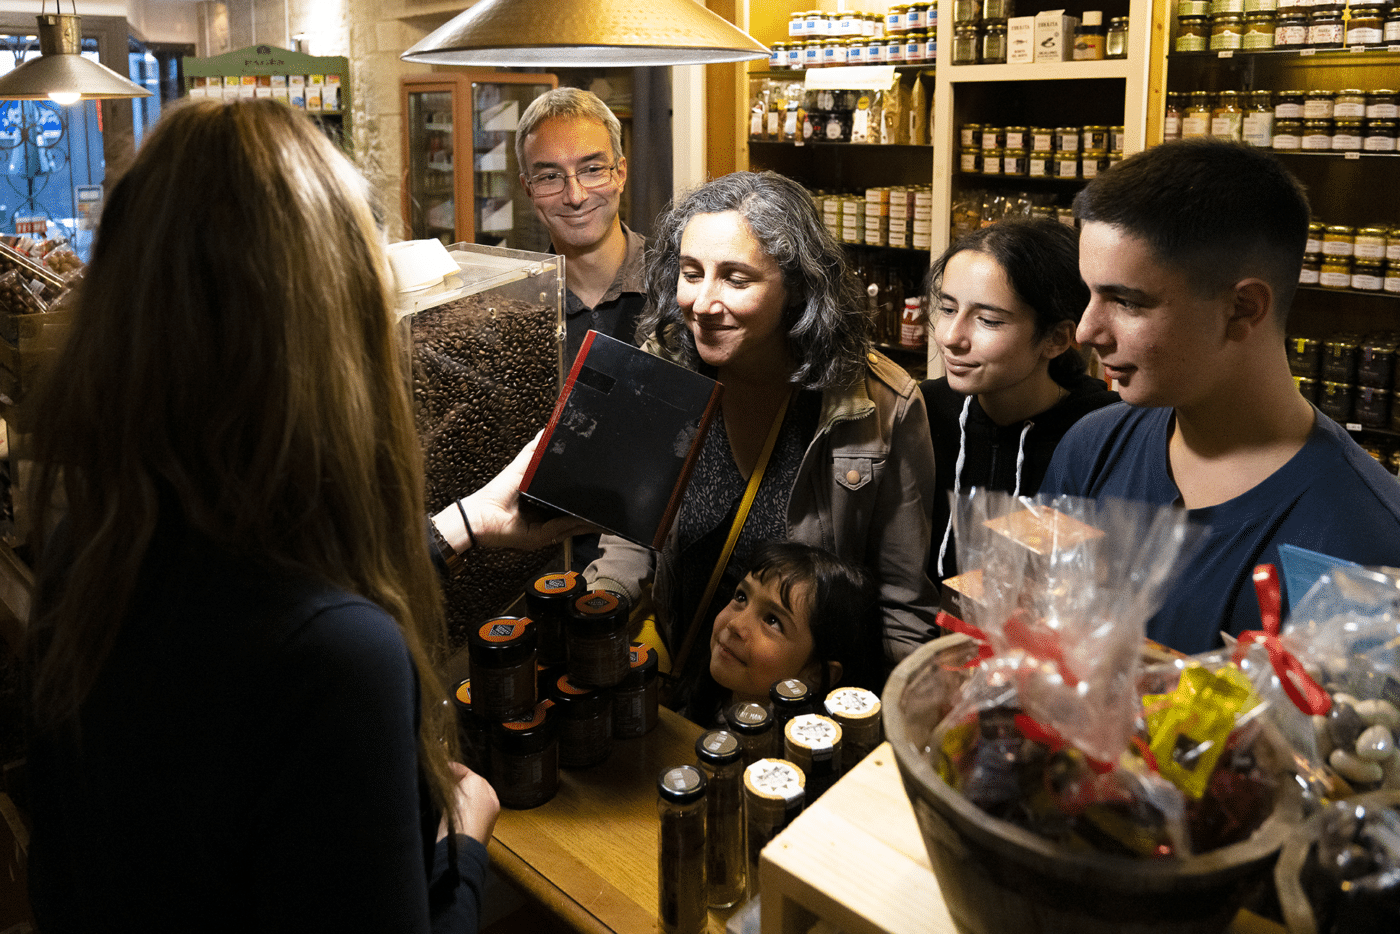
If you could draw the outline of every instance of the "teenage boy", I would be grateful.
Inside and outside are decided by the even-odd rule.
[[[1261,626],[1251,572],[1257,563],[1277,563],[1283,542],[1362,564],[1400,564],[1400,483],[1296,390],[1284,350],[1286,317],[1295,292],[1309,223],[1309,205],[1298,181],[1271,155],[1247,146],[1210,138],[1166,143],[1131,157],[1089,184],[1074,200],[1080,231],[1080,271],[1092,295],[1076,334],[1079,341],[1097,351],[1124,402],[1090,413],[1067,434],[1054,456],[1041,491],[1185,506],[1192,520],[1210,531],[1148,628],[1148,636],[1189,654],[1220,646],[1222,629],[1234,634]]]
[[[566,86],[548,92],[533,101],[519,120],[515,143],[521,182],[550,235],[554,250],[565,258],[566,367],[571,364],[588,329],[634,344],[637,321],[645,303],[643,260],[644,238],[622,225],[618,213],[627,174],[619,120],[594,93]]]

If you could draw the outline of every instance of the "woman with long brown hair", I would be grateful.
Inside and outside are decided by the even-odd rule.
[[[40,555],[30,648],[31,896],[43,930],[474,930],[488,837],[498,808],[489,784],[452,761],[457,729],[433,666],[445,644],[440,595],[425,536],[422,469],[403,358],[396,342],[384,249],[363,178],[307,118],[272,101],[194,101],[167,114],[112,192],[76,302],[71,337],[53,368],[36,418],[36,515],[48,534]],[[512,511],[520,460],[467,504],[476,543],[538,545],[571,530],[524,526]]]

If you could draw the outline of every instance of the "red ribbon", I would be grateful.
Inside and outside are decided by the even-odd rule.
[[[971,660],[962,667],[971,667],[985,660],[994,656],[994,652],[985,633],[979,628],[945,612],[940,609],[936,618],[936,624],[944,629],[969,636],[978,644],[978,652],[975,658]]]
[[[1276,566],[1270,564],[1259,564],[1254,570],[1253,579],[1260,608],[1262,630],[1253,630],[1240,633],[1233,657],[1236,664],[1243,658],[1251,644],[1257,642],[1263,645],[1285,692],[1299,710],[1310,715],[1321,715],[1327,713],[1331,705],[1331,697],[1307,672],[1300,660],[1285,649],[1279,637],[1281,617],[1281,595]]]

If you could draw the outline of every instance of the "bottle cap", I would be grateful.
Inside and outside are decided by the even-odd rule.
[[[1097,26],[1102,25],[1102,11],[1084,11],[1082,19],[1082,25],[1087,26]]]
[[[725,730],[712,730],[701,735],[697,740],[695,746],[696,755],[702,764],[714,766],[724,766],[740,761],[743,755],[743,748],[737,736]]]
[[[704,798],[706,781],[704,774],[698,767],[691,765],[681,765],[664,769],[658,778],[658,794],[663,800],[677,804],[691,804]]]

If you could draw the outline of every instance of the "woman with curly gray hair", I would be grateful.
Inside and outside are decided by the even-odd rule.
[[[678,685],[691,683],[690,671],[709,665],[703,634],[733,594],[754,544],[767,539],[800,541],[867,567],[878,583],[887,661],[893,663],[934,633],[935,597],[924,569],[931,532],[933,456],[923,401],[911,376],[870,347],[865,299],[839,245],[824,228],[812,198],[797,183],[773,173],[740,172],[717,179],[677,198],[659,220],[648,254],[648,307],[638,331],[647,350],[720,380],[724,388],[719,413],[703,445],[669,540],[660,553],[605,535],[602,556],[585,571],[590,584],[639,598],[650,581],[659,625]]]

